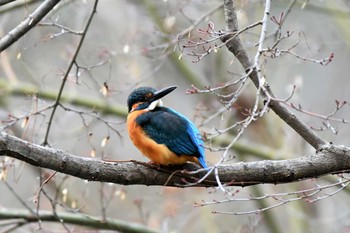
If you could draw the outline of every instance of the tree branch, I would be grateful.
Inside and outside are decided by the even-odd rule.
[[[131,185],[140,184],[145,185],[168,186],[187,187],[191,182],[195,186],[204,187],[217,186],[216,176],[212,173],[200,183],[197,183],[199,179],[206,175],[206,171],[191,172],[187,172],[183,169],[194,171],[200,167],[193,164],[189,164],[181,167],[160,167],[151,164],[133,161],[127,162],[108,162],[91,158],[79,157],[60,150],[41,146],[31,143],[10,135],[4,132],[0,132],[0,155],[12,157],[36,166],[46,168],[63,173],[91,181],[108,182],[125,185]],[[305,179],[318,177],[328,174],[342,173],[350,170],[350,148],[346,147],[337,147],[329,145],[319,150],[316,155],[304,156],[295,159],[281,160],[268,160],[253,162],[241,162],[227,166],[221,166],[217,167],[219,179],[222,184],[229,186],[246,186],[264,183],[269,183],[273,184],[282,183],[293,182]]]
[[[127,113],[127,107],[124,105],[116,103],[111,104],[107,101],[102,99],[88,97],[88,96],[75,95],[71,94],[62,94],[60,99],[60,103],[66,103],[91,110],[92,109],[102,114],[109,114],[121,117],[126,119]],[[57,91],[48,89],[43,90],[32,85],[23,83],[12,84],[5,80],[0,80],[0,98],[4,98],[8,95],[17,96],[23,96],[25,97],[35,95],[39,98],[47,100],[56,101],[57,97]]]
[[[16,0],[0,0],[0,6],[2,6],[14,1]]]
[[[259,88],[260,86],[259,74],[260,70],[257,69],[256,65],[251,62],[246,51],[244,49],[241,41],[239,37],[234,33],[238,31],[238,24],[237,17],[233,0],[225,0],[224,6],[226,25],[226,30],[233,33],[231,33],[221,39],[226,43],[228,50],[234,54],[250,77],[256,87]],[[312,146],[317,150],[323,147],[327,142],[321,138],[315,133],[303,122],[283,105],[281,102],[277,101],[274,94],[271,90],[267,83],[265,82],[264,86],[266,90],[266,93],[262,92],[261,93],[264,98],[268,98],[267,94],[272,97],[269,101],[269,107],[284,121],[292,128],[305,140]],[[261,23],[263,26],[262,32],[266,27],[266,20],[262,20]],[[259,43],[260,47],[264,38],[260,38]],[[270,13],[265,9],[265,16]]]
[[[86,34],[91,24],[93,18],[97,11],[98,0],[95,0],[92,11],[91,12],[84,28],[80,39],[79,42],[67,69],[63,78],[62,79],[61,85],[59,89],[55,103],[53,104],[53,108],[51,114],[49,118],[48,124],[43,144],[48,146],[48,139],[53,119],[55,115],[57,109],[60,103],[61,97],[65,86],[68,79],[69,74],[74,65],[78,64],[76,60],[77,58],[83,43],[86,36]]]
[[[0,52],[6,49],[10,46],[25,34],[32,28],[45,16],[61,1],[59,0],[46,0],[31,14],[29,16],[13,29],[0,39]]]
[[[84,226],[85,227],[92,227],[101,230],[103,229],[108,230],[115,230],[119,232],[132,233],[144,232],[151,233],[155,233],[159,231],[152,230],[140,224],[133,223],[127,222],[120,220],[108,218],[102,221],[100,217],[95,216],[85,215],[81,213],[69,213],[59,212],[55,214],[49,211],[39,211],[39,215],[34,215],[28,211],[13,209],[0,208],[0,220],[9,219],[21,219],[21,224],[26,223],[39,222],[37,221],[49,222],[66,223]]]

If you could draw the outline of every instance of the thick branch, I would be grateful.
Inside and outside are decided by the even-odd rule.
[[[137,184],[165,186],[182,186],[189,182],[195,182],[206,174],[205,171],[192,175],[182,171],[174,172],[174,168],[160,168],[154,165],[137,162],[107,162],[90,158],[79,157],[57,149],[54,149],[33,144],[3,132],[0,132],[0,155],[13,157],[38,167],[42,167],[91,181],[109,182],[118,184],[129,185]],[[350,148],[342,147],[327,146],[318,151],[316,155],[299,157],[295,159],[281,160],[276,161],[272,160],[267,160],[255,162],[241,162],[230,165],[217,167],[221,183],[232,186],[245,186],[263,183],[270,183],[274,184],[298,181],[304,179],[317,177],[332,173],[340,173],[350,170]],[[215,177],[212,173],[202,183],[194,185],[203,187],[214,186],[218,186]],[[194,170],[199,167],[191,164],[191,166],[184,166],[188,170]]]
[[[2,6],[14,1],[16,0],[0,0],[0,6]]]
[[[291,127],[305,140],[312,146],[317,150],[323,146],[328,143],[316,134],[303,122],[290,111],[280,102],[271,98],[269,107],[283,120]],[[242,44],[240,38],[233,33],[223,38],[224,43],[226,41],[228,50],[234,54],[242,65],[246,72],[250,72],[249,76],[252,81],[256,87],[259,87],[259,76],[258,72],[261,72],[255,68],[250,60],[247,53],[244,49]],[[224,8],[225,12],[226,28],[229,32],[238,32],[238,25],[236,12],[234,6],[233,0],[225,0]],[[275,96],[267,84],[266,89],[269,95],[273,98],[275,98]],[[263,92],[261,94],[266,97]]]
[[[61,1],[59,0],[46,0],[31,14],[18,25],[8,33],[8,34],[1,38],[0,43],[0,52],[4,50],[10,46],[25,34],[32,28],[46,15],[54,8],[56,4],[57,4]]]

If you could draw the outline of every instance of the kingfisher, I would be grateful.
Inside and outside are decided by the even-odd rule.
[[[163,106],[161,98],[168,94],[177,88],[176,86],[171,86],[160,90],[150,87],[141,87],[134,90],[129,96],[127,101],[128,109],[127,126],[130,138],[135,146],[147,157],[154,163],[160,165],[178,165],[187,163],[188,161],[196,163],[205,169],[207,168],[204,151],[203,141],[199,131],[191,121],[183,115],[172,109]]]

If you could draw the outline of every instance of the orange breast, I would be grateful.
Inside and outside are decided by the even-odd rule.
[[[183,164],[189,161],[195,162],[195,163],[199,164],[199,163],[196,157],[185,155],[181,155],[179,156],[169,150],[167,146],[163,144],[158,144],[147,135],[143,131],[141,127],[136,124],[136,118],[141,114],[149,110],[140,110],[138,111],[134,111],[129,114],[127,118],[127,126],[130,138],[135,146],[142,152],[142,154],[149,158],[153,162],[157,164],[164,165],[168,165]]]

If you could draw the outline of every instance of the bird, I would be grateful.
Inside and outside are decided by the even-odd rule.
[[[178,165],[182,165],[188,162],[193,162],[199,165],[204,169],[208,168],[205,160],[204,145],[200,132],[192,122],[186,117],[180,113],[170,108],[164,107],[161,98],[165,96],[177,88],[177,86],[171,86],[160,90],[150,87],[140,87],[132,91],[127,100],[128,111],[127,122],[128,133],[133,144],[140,150],[142,154],[150,159],[154,164],[167,166]]]

